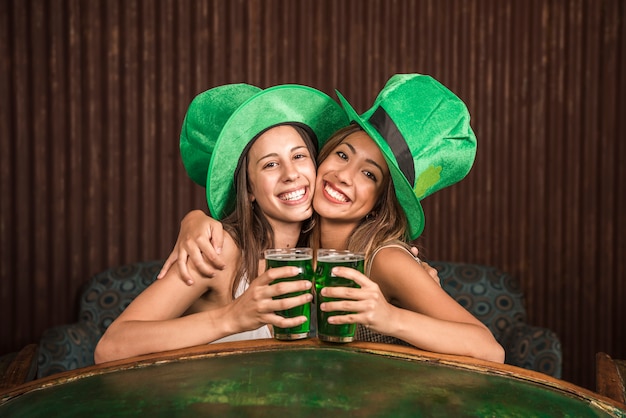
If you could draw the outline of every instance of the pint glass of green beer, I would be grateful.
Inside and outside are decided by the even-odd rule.
[[[296,276],[278,279],[274,282],[305,280],[313,281],[312,252],[312,248],[281,248],[277,249],[269,249],[265,251],[266,269],[288,266],[295,266],[300,268],[300,273]],[[289,328],[284,328],[274,327],[274,337],[279,340],[294,340],[307,338],[309,334],[310,328],[311,302],[285,310],[275,312],[279,315],[286,318],[291,318],[299,316],[306,316],[307,320],[302,324],[298,326]],[[296,292],[279,296],[278,298],[285,298],[297,296],[306,292]]]
[[[333,301],[337,299],[324,297],[321,294],[321,290],[325,287],[359,287],[354,281],[345,278],[339,277],[331,273],[333,267],[340,266],[353,268],[363,273],[364,265],[364,253],[354,252],[343,250],[321,249],[317,251],[317,261],[315,283],[317,305],[317,318],[318,336],[320,340],[331,342],[349,342],[353,341],[356,328],[356,324],[329,324],[327,319],[331,316],[336,315],[346,314],[346,312],[323,312],[320,308],[321,303]]]

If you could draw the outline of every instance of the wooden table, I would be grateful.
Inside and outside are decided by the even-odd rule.
[[[43,416],[84,417],[173,416],[266,417],[309,417],[355,416],[359,417],[504,416],[561,416],[590,417],[609,416],[626,417],[626,406],[606,397],[549,376],[523,369],[457,356],[438,355],[406,347],[362,342],[339,345],[323,343],[316,339],[293,342],[262,340],[208,345],[135,358],[76,370],[33,381],[0,394],[0,416],[25,418]]]
[[[622,359],[614,359],[606,353],[599,351],[596,355],[596,391],[600,394],[618,401],[622,403],[626,403],[626,360]]]

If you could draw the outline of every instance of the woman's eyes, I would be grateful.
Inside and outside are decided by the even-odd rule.
[[[363,174],[367,177],[375,182],[377,181],[377,178],[375,174],[367,170],[362,170]],[[345,153],[341,151],[336,151],[336,155],[343,160],[348,160],[348,155]]]
[[[367,171],[363,171],[364,174],[369,178],[375,182],[376,182],[377,178],[372,172]]]
[[[347,160],[348,159],[347,155],[343,152],[341,151],[337,151],[336,154],[338,157],[344,160]]]
[[[262,168],[272,168],[277,166],[280,164],[276,161],[272,161],[265,163]],[[308,158],[308,154],[302,153],[298,153],[293,156],[292,159],[297,160]]]

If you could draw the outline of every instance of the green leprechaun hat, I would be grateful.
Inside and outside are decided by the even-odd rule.
[[[211,215],[217,219],[221,219],[233,212],[235,207],[236,195],[234,176],[240,157],[250,142],[267,129],[280,124],[293,123],[303,127],[308,131],[319,149],[335,131],[348,124],[346,114],[336,101],[321,91],[306,86],[290,84],[271,87],[264,90],[248,84],[228,84],[211,89],[196,96],[189,106],[182,127],[180,142],[180,150],[185,169],[192,180],[206,188],[207,201]]]
[[[338,91],[338,96],[350,119],[358,123],[379,146],[389,167],[397,197],[408,219],[410,239],[415,239],[423,232],[425,220],[420,200],[445,187],[452,185],[465,177],[473,165],[476,151],[476,138],[470,126],[470,115],[466,106],[456,95],[430,76],[415,74],[399,74],[391,77],[369,110],[359,115]]]

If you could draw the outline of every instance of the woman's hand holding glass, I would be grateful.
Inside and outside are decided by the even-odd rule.
[[[344,267],[335,267],[333,271],[335,275],[352,280],[361,288],[343,287],[326,287],[321,291],[323,296],[342,300],[321,303],[320,309],[325,312],[332,312],[337,311],[348,313],[329,317],[328,322],[335,325],[355,323],[360,324],[377,332],[382,332],[389,327],[385,325],[392,318],[394,307],[388,302],[377,284],[366,276],[355,269]]]
[[[292,318],[285,318],[275,313],[311,302],[313,297],[310,291],[312,284],[309,280],[285,281],[272,284],[273,280],[295,276],[300,272],[297,267],[281,267],[269,269],[252,281],[249,288],[239,297],[233,300],[230,305],[234,313],[233,318],[239,322],[237,328],[241,330],[252,330],[267,324],[283,328],[295,327],[307,321],[307,316],[300,316]],[[273,299],[279,296],[303,291],[307,293],[296,296],[279,299]]]

